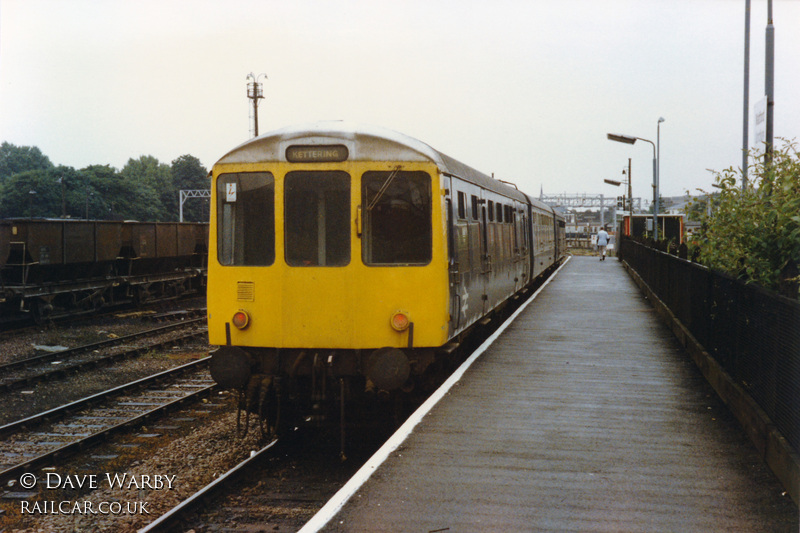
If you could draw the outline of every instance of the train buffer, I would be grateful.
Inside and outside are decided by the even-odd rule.
[[[798,509],[731,414],[656,314],[618,261],[574,256],[409,434],[347,499],[333,500],[303,529],[329,531],[627,531],[798,531]]]

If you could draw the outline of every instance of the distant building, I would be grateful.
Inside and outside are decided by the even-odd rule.
[[[659,240],[673,240],[681,245],[685,240],[685,215],[679,214],[658,214],[659,232]],[[643,215],[625,215],[623,219],[621,228],[624,235],[631,235],[635,237],[648,237],[652,236],[653,230],[653,215],[641,214]]]

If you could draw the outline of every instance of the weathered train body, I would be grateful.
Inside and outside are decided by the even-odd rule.
[[[31,312],[38,319],[57,314],[98,309],[104,305],[132,300],[139,303],[155,298],[162,298],[204,287],[207,256],[208,225],[204,223],[162,223],[32,219],[0,220],[0,303],[7,313]]]
[[[212,357],[212,375],[223,387],[244,390],[248,409],[267,412],[264,403],[290,401],[308,408],[320,406],[322,399],[342,400],[367,390],[408,390],[452,352],[475,325],[486,320],[561,258],[566,249],[564,220],[552,208],[409,137],[381,129],[330,122],[272,132],[247,142],[222,157],[213,168],[208,294],[209,342],[221,346]]]

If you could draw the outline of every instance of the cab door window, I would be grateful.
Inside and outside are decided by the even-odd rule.
[[[275,254],[274,189],[274,179],[272,174],[267,172],[223,174],[217,179],[217,254],[220,264],[228,266],[268,266],[274,264]]]
[[[401,171],[397,169],[392,171],[376,171],[366,172],[362,178],[362,210],[363,224],[362,247],[362,261],[368,265],[419,265],[428,264],[432,257],[431,179],[428,173],[417,171]]]

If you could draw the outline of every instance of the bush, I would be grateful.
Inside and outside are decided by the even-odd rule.
[[[711,268],[722,270],[740,278],[755,282],[793,298],[798,298],[800,254],[800,157],[795,143],[784,141],[784,145],[774,151],[771,165],[767,166],[761,158],[750,157],[754,162],[749,168],[747,185],[743,190],[740,170],[731,168],[715,174],[715,186],[721,190],[715,197],[711,214],[701,214],[702,227],[695,243],[700,247],[701,261]]]

